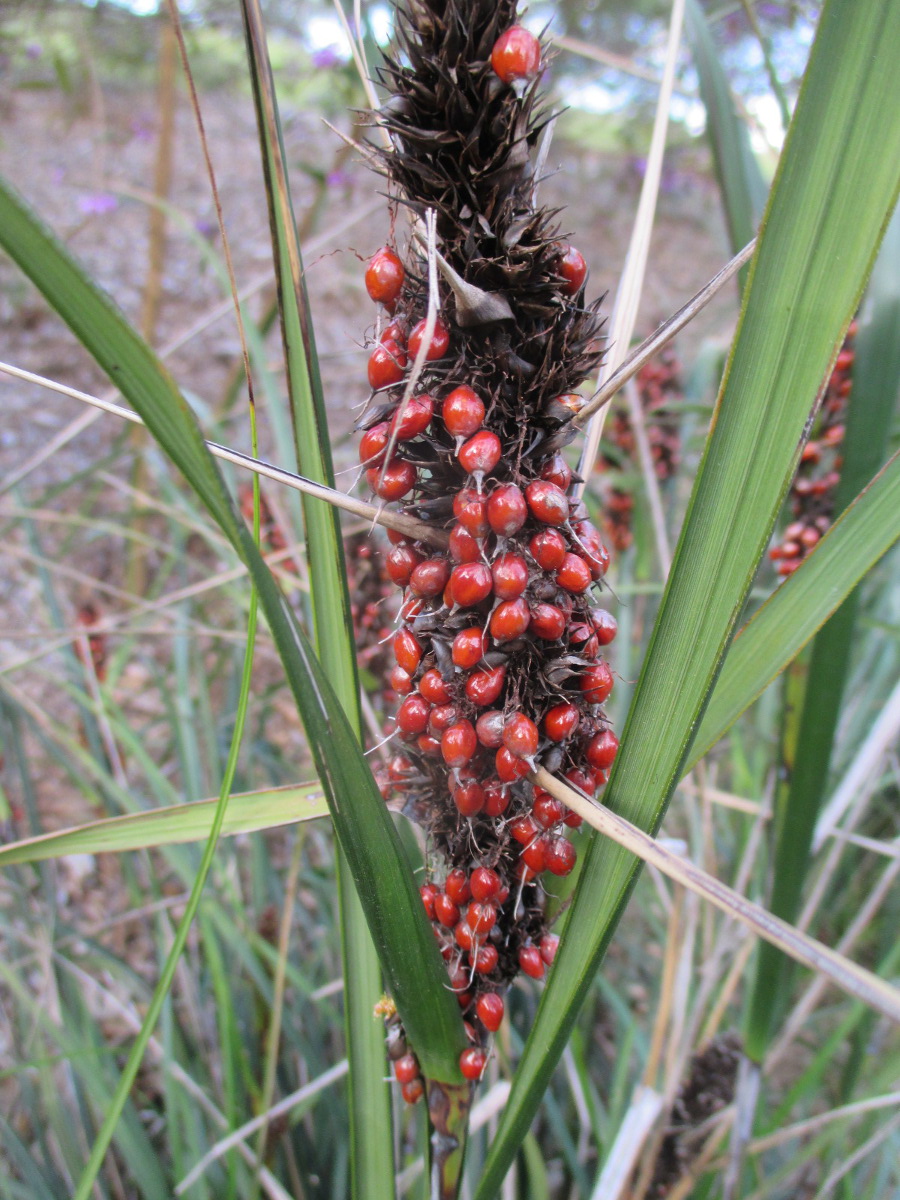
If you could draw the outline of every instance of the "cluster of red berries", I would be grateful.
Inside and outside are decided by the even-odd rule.
[[[799,466],[790,493],[793,519],[784,532],[782,541],[771,549],[770,558],[778,563],[777,571],[780,576],[788,576],[796,570],[829,528],[833,519],[835,490],[839,481],[842,458],[840,451],[844,436],[847,400],[852,386],[851,372],[854,360],[853,342],[856,332],[856,322],[852,322],[837,358],[812,433],[802,452]]]
[[[655,473],[660,482],[665,482],[674,476],[680,461],[680,441],[677,412],[672,407],[682,399],[681,364],[673,349],[668,346],[655,358],[643,366],[638,373],[636,383],[643,411],[646,416],[646,431]],[[608,473],[610,479],[618,476],[618,483],[609,483],[604,492],[604,529],[615,549],[623,553],[633,542],[634,493],[621,477],[635,471],[637,464],[637,449],[634,430],[627,408],[617,404],[611,411],[606,431],[607,452],[598,459],[598,469]]]

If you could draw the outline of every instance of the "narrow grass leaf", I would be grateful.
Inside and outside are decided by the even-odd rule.
[[[829,0],[824,9],[798,105],[773,188],[744,300],[743,310],[673,565],[605,798],[608,807],[644,830],[655,833],[686,760],[693,737],[799,457],[810,399],[825,377],[858,300],[900,186],[900,110],[893,102],[900,31],[900,8],[888,0],[859,5],[849,0]],[[560,948],[477,1191],[477,1200],[494,1197],[534,1114],[637,877],[637,862],[628,852],[604,838],[593,839]]]
[[[0,244],[20,266],[108,374],[197,493],[251,573],[304,725],[339,837],[348,856],[358,889],[366,898],[366,913],[390,987],[410,1036],[419,1048],[423,1071],[435,1079],[458,1080],[458,1054],[465,1044],[458,1004],[443,984],[446,974],[395,829],[328,678],[235,509],[194,417],[170,376],[113,305],[5,182],[0,178]]]

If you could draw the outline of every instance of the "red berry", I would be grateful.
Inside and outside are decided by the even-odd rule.
[[[500,460],[502,449],[499,437],[490,431],[482,430],[471,437],[459,450],[458,459],[464,470],[469,474],[482,476],[491,472]]]
[[[454,939],[458,947],[468,953],[476,946],[476,940],[470,928],[461,920],[454,929]],[[467,986],[468,980],[463,976],[462,987]]]
[[[389,542],[394,546],[405,544],[408,540],[406,535],[394,529],[387,529],[386,531]]]
[[[444,886],[445,892],[456,904],[461,905],[467,903],[471,894],[469,881],[465,871],[459,868],[455,868],[448,873]]]
[[[386,467],[369,469],[366,473],[366,478],[370,487],[380,498],[390,502],[400,499],[413,489],[417,481],[417,472],[415,467],[410,463],[400,459],[396,459]]]
[[[528,508],[523,491],[513,484],[503,484],[493,489],[488,499],[487,508],[487,516],[491,529],[500,536],[508,537],[513,535],[524,525],[528,515]]]
[[[487,934],[496,922],[497,912],[494,906],[489,903],[476,902],[469,905],[466,915],[466,922],[474,934]]]
[[[569,518],[569,502],[564,490],[555,483],[543,479],[534,481],[527,486],[525,493],[528,506],[535,519],[546,525],[555,526],[563,525]]]
[[[484,814],[493,818],[501,817],[509,805],[509,796],[507,788],[499,782],[487,785],[484,790],[485,799]],[[498,902],[503,903],[499,895]]]
[[[533,871],[538,874],[544,870],[546,866],[546,840],[542,837],[538,837],[523,849],[521,857],[523,862]]]
[[[498,748],[502,743],[503,728],[505,721],[504,714],[499,710],[492,710],[479,716],[476,723],[476,733],[481,744],[489,748]]]
[[[546,849],[546,869],[556,876],[567,876],[573,869],[576,863],[577,855],[575,847],[563,837],[549,839]]]
[[[472,488],[464,488],[455,496],[453,504],[453,512],[466,531],[474,537],[483,537],[490,533],[491,529],[487,516],[487,497]]]
[[[498,949],[492,944],[488,944],[478,947],[474,954],[470,953],[470,960],[476,972],[483,974],[489,974],[496,968],[499,958]]]
[[[567,771],[563,777],[565,781],[575,788],[583,792],[588,796],[592,796],[596,790],[596,781],[592,773],[588,773],[576,768]]]
[[[581,826],[583,819],[579,814],[570,809],[568,809],[564,818],[564,824],[568,827],[577,829]]]
[[[563,703],[550,709],[544,717],[544,731],[551,740],[557,742],[562,742],[568,739],[577,727],[580,719],[579,711],[575,705],[570,703]]]
[[[420,1073],[418,1062],[413,1054],[407,1053],[397,1060],[394,1065],[395,1076],[398,1082],[402,1084],[406,1084],[411,1082],[418,1077]]]
[[[390,424],[384,420],[365,432],[360,440],[359,451],[359,462],[368,467],[380,467],[384,460],[384,455],[389,439]]]
[[[566,618],[564,614],[557,606],[548,604],[539,604],[530,610],[530,629],[533,634],[545,640],[555,640],[561,637],[566,627]]]
[[[495,596],[501,600],[515,600],[524,592],[527,585],[529,576],[528,567],[524,558],[517,554],[507,553],[496,558],[492,564],[493,591]]]
[[[481,812],[485,804],[485,792],[479,783],[475,781],[468,781],[451,790],[452,796],[457,809],[463,817],[472,817]]]
[[[557,273],[566,281],[561,290],[566,294],[572,296],[576,295],[583,285],[587,274],[587,266],[585,260],[579,251],[570,245],[565,245],[560,248],[561,252],[556,264]]]
[[[406,697],[397,712],[397,724],[402,734],[408,737],[414,737],[424,732],[427,727],[430,707],[420,695],[414,693]]]
[[[399,666],[395,666],[391,670],[388,677],[390,686],[397,695],[403,696],[408,695],[412,688],[412,679],[408,672]]]
[[[442,758],[440,743],[441,742],[429,734],[422,734],[417,739],[416,743],[420,752],[428,757],[438,759]]]
[[[485,414],[485,405],[472,389],[464,385],[456,388],[445,397],[442,406],[442,416],[448,432],[455,437],[469,437],[481,427]]]
[[[497,993],[488,992],[481,994],[476,1002],[476,1014],[481,1022],[489,1032],[496,1032],[502,1023],[505,1007],[503,998]]]
[[[405,348],[407,340],[407,322],[405,318],[401,317],[390,322],[383,328],[379,338],[380,342],[394,341]]]
[[[432,419],[434,403],[432,397],[424,394],[410,399],[401,417],[399,408],[391,420],[390,427],[391,434],[399,441],[407,441],[426,431]]]
[[[541,50],[539,40],[526,29],[514,24],[504,32],[496,41],[491,51],[491,66],[499,78],[508,85],[520,80],[530,80],[539,73],[541,60]]]
[[[523,815],[510,821],[508,827],[511,836],[519,843],[527,846],[539,835],[540,831],[534,820],[529,816]]]
[[[540,479],[556,484],[563,492],[567,492],[574,475],[562,455],[557,453],[542,467]],[[559,397],[558,401],[564,400],[566,397]],[[581,402],[581,396],[576,397]]]
[[[487,1061],[486,1053],[479,1048],[469,1047],[461,1053],[459,1062],[461,1072],[466,1080],[475,1081],[480,1079]]]
[[[548,830],[563,820],[567,810],[561,802],[548,794],[545,793],[535,799],[532,809],[532,814],[535,821],[544,831]]]
[[[505,680],[506,667],[503,665],[488,669],[477,668],[468,679],[465,686],[465,692],[468,699],[474,704],[480,707],[486,707],[494,703],[502,692]]]
[[[457,721],[459,714],[456,704],[451,703],[434,706],[430,712],[428,727],[430,733],[434,736],[439,738],[443,732]]]
[[[494,900],[501,890],[501,880],[495,871],[484,867],[476,867],[471,874],[470,883],[472,897],[477,901],[489,901]]]
[[[552,933],[548,933],[541,938],[540,945],[540,953],[543,960],[547,966],[551,966],[555,959],[560,939],[558,935]]]
[[[483,657],[486,649],[484,636],[479,625],[459,631],[452,644],[452,659],[455,665],[465,670],[472,669]]]
[[[413,595],[420,598],[432,598],[442,593],[450,577],[450,562],[446,559],[430,559],[418,564],[413,570],[410,577],[409,588]]]
[[[454,928],[459,921],[460,914],[458,906],[444,893],[439,893],[434,899],[434,908],[435,916],[440,923],[447,928]]]
[[[446,325],[438,317],[425,357],[427,361],[433,361],[444,356],[449,348],[450,340],[450,334]],[[414,359],[417,355],[425,333],[426,320],[422,319],[411,330],[408,341],[408,348],[409,356]]]
[[[490,620],[490,632],[495,642],[500,643],[512,641],[524,634],[528,627],[531,619],[531,615],[527,603],[522,597],[516,600],[504,601],[494,611]]]
[[[421,660],[423,651],[421,644],[414,634],[409,629],[400,629],[393,638],[393,652],[398,665],[410,675],[414,674]]]
[[[504,782],[512,782],[517,778],[527,775],[531,769],[528,763],[510,752],[507,747],[503,746],[497,752],[495,758],[495,765],[498,777]]]
[[[519,950],[518,959],[520,967],[524,973],[535,979],[543,979],[545,971],[545,966],[539,950],[531,945]]]
[[[597,608],[591,611],[591,619],[600,645],[604,646],[612,642],[615,638],[617,631],[617,622],[611,613],[603,609]]]
[[[422,561],[422,557],[408,543],[404,545],[397,545],[388,554],[385,561],[386,570],[391,580],[399,587],[405,587],[409,582],[413,569]]]
[[[541,531],[533,536],[529,543],[529,550],[532,556],[541,568],[548,571],[554,571],[561,567],[564,561],[567,550],[567,546],[564,538],[556,529],[548,528]]]
[[[602,704],[607,698],[612,690],[614,682],[612,672],[606,662],[601,662],[586,669],[581,677],[580,686],[586,702],[593,704]]]
[[[580,553],[588,565],[593,579],[598,580],[602,578],[608,569],[610,561],[610,555],[608,550],[601,541],[599,533],[593,529],[580,535]]]
[[[461,767],[467,764],[473,756],[477,748],[477,739],[473,725],[467,720],[461,720],[443,732],[441,739],[441,748],[444,759],[449,767]]]
[[[385,246],[378,250],[370,260],[365,275],[365,286],[372,300],[391,306],[399,296],[404,281],[405,273],[402,262],[394,251]]]
[[[424,1094],[424,1085],[420,1077],[401,1086],[401,1094],[405,1102],[412,1105],[418,1102]]]
[[[515,757],[526,759],[533,757],[537,750],[539,738],[538,729],[532,720],[522,713],[513,713],[505,722],[503,734],[503,744]]]
[[[425,672],[419,682],[419,693],[430,703],[437,705],[443,705],[449,703],[451,699],[450,693],[438,670],[433,668]]]
[[[405,368],[408,364],[408,356],[404,349],[394,340],[376,345],[371,354],[367,366],[368,381],[372,389],[379,390],[397,383],[403,378]]]
[[[462,524],[457,524],[452,529],[449,538],[449,553],[455,563],[466,563],[478,561],[481,557],[481,546],[479,541],[469,533]]]
[[[556,575],[556,582],[563,589],[573,594],[582,594],[591,586],[592,577],[590,568],[584,559],[573,553],[566,553],[562,565]]]
[[[530,868],[527,863],[520,859],[514,870],[514,875],[516,880],[526,883],[532,882],[536,878],[539,873]]]
[[[611,767],[615,759],[619,744],[618,739],[611,729],[604,729],[593,737],[586,748],[585,755],[591,766],[596,770],[606,770]]]
[[[434,901],[438,893],[438,889],[432,884],[428,883],[420,886],[420,893],[426,913],[430,920],[435,920]]]
[[[462,564],[454,567],[449,579],[450,593],[454,604],[464,608],[473,607],[481,603],[491,594],[493,585],[491,570],[486,564],[478,562]]]

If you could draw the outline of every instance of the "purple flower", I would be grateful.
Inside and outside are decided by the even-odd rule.
[[[326,177],[326,185],[329,187],[338,187],[347,186],[352,182],[352,178],[349,173],[341,170],[337,170],[329,173]]]
[[[333,68],[341,63],[341,58],[338,49],[335,45],[330,45],[312,53],[312,63],[314,67],[322,69],[329,69]]]
[[[136,140],[146,142],[152,140],[154,132],[152,122],[144,116],[140,116],[133,119],[130,126],[132,137]]]
[[[80,212],[90,215],[104,215],[113,211],[118,208],[118,199],[110,193],[101,191],[89,193],[79,198],[78,205]]]

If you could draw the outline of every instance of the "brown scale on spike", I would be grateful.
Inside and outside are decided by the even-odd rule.
[[[505,989],[520,972],[541,979],[554,960],[557,939],[547,929],[540,879],[569,874],[577,856],[565,833],[581,821],[528,780],[533,767],[541,764],[591,795],[605,782],[618,744],[601,709],[614,683],[601,649],[615,637],[616,623],[594,596],[609,564],[608,553],[576,493],[577,479],[559,451],[575,436],[570,421],[580,405],[576,390],[597,367],[601,354],[598,303],[585,303],[586,261],[559,230],[555,213],[535,206],[532,156],[549,116],[537,91],[543,50],[538,40],[518,25],[512,0],[416,0],[398,12],[397,46],[379,73],[392,96],[374,118],[390,134],[391,150],[378,152],[393,200],[416,220],[433,211],[442,266],[438,318],[412,400],[400,414],[406,379],[426,331],[428,264],[417,240],[380,248],[369,263],[365,282],[379,309],[379,337],[368,364],[373,393],[362,427],[360,458],[372,490],[451,537],[448,550],[392,536],[387,573],[405,592],[394,650],[406,687],[396,720],[400,747],[379,780],[384,794],[401,796],[407,813],[422,824],[440,867],[422,886],[422,898],[474,1041],[460,1063],[464,1077],[475,1082],[484,1070],[486,1042],[503,1020]],[[414,1099],[414,1065],[405,1050],[398,1077]]]

